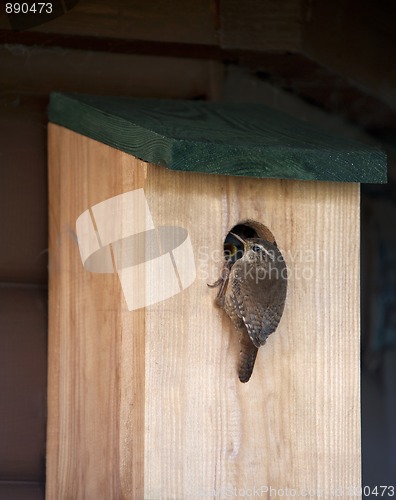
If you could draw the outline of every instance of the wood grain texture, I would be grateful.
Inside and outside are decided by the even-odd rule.
[[[261,105],[253,104],[196,102],[191,101],[143,100],[54,93],[51,98],[49,113],[50,121],[134,155],[146,161],[173,169],[253,177],[354,182],[386,182],[386,156],[382,151],[344,138],[336,138],[319,129],[292,117]]]
[[[50,237],[49,406],[47,469],[47,498],[112,498],[179,499],[224,498],[229,491],[258,488],[295,489],[298,497],[304,488],[323,498],[331,498],[332,488],[360,487],[361,475],[360,464],[359,185],[229,177],[174,171],[142,162],[129,155],[55,125],[50,124]],[[136,311],[127,311],[117,275],[89,273],[83,269],[74,235],[76,218],[87,208],[107,198],[142,186],[156,225],[181,226],[189,231],[194,252],[197,274],[195,282],[186,290],[164,301]],[[216,292],[206,285],[217,278],[222,264],[219,258],[224,238],[231,226],[249,218],[266,224],[274,234],[289,268],[289,282],[285,310],[279,327],[259,353],[250,383],[241,384],[237,377],[238,335],[227,317],[213,305]]]
[[[144,406],[144,370],[145,312],[140,310],[128,315],[126,307],[118,307],[124,300],[117,275],[84,273],[78,251],[75,222],[79,215],[93,205],[116,194],[118,189],[128,191],[144,185],[145,171],[136,159],[131,163],[120,157],[118,151],[108,148],[104,154],[93,141],[87,146],[85,137],[67,133],[57,127],[50,127],[49,150],[50,234],[50,316],[48,393],[49,403],[47,443],[47,475],[53,479],[47,483],[47,498],[87,498],[86,493],[92,498],[143,498]]]

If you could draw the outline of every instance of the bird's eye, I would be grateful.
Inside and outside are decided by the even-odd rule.
[[[258,245],[253,245],[252,248],[253,251],[258,253],[259,251],[260,253],[261,249]]]

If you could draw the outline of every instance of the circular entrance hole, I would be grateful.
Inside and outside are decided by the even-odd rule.
[[[241,241],[236,238],[234,234],[243,239],[256,238],[264,239],[275,245],[277,244],[274,236],[267,226],[259,222],[248,219],[240,222],[231,228],[224,241],[224,256],[225,260],[234,262],[243,256],[244,247]]]

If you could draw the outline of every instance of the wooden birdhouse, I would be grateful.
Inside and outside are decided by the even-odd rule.
[[[386,182],[386,159],[382,152],[345,139],[335,138],[303,122],[259,105],[150,100],[55,94],[51,98],[49,136],[50,266],[47,498],[166,499],[295,496],[357,496],[361,484],[360,407],[360,280],[359,276],[360,182]],[[230,232],[276,244],[287,266],[287,293],[282,317],[277,328],[259,350],[251,379],[241,384],[237,371],[240,348],[238,331],[223,309],[215,304],[217,291],[206,285],[217,280],[226,263],[225,248]]]

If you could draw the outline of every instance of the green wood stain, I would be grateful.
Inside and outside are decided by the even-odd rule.
[[[381,150],[343,138],[333,136],[317,127],[259,104],[215,103],[196,101],[138,99],[74,94],[53,93],[50,100],[49,115],[50,121],[137,157],[145,161],[177,170],[227,175],[306,180],[315,180],[344,182],[383,183],[387,182],[386,155]]]

